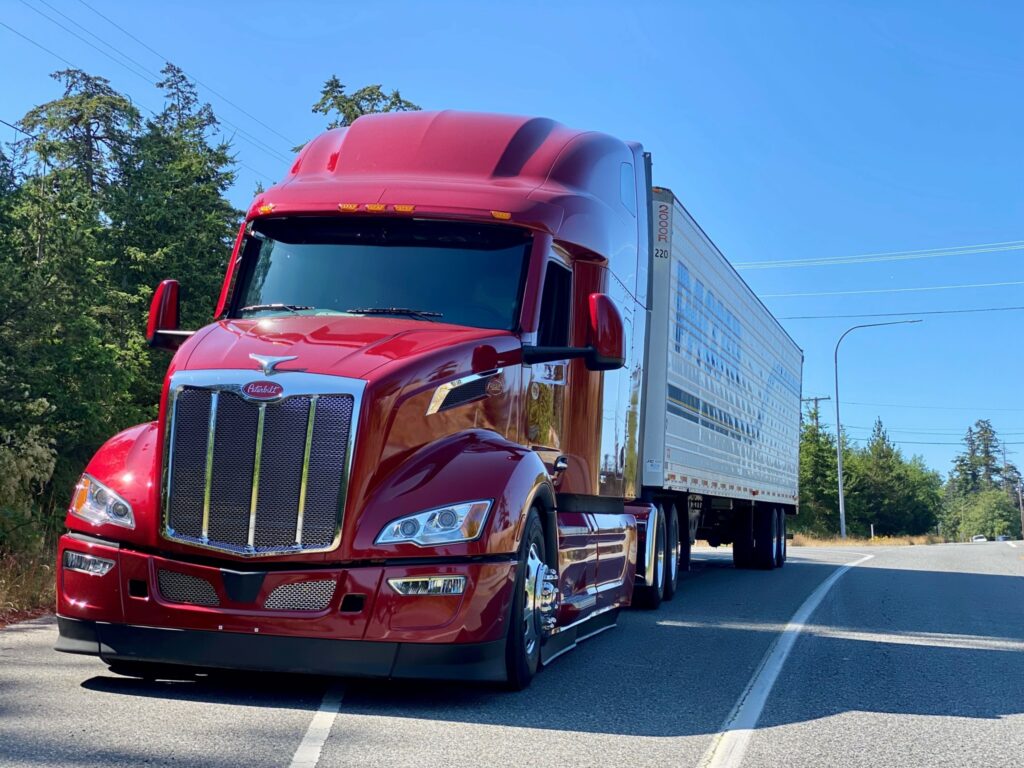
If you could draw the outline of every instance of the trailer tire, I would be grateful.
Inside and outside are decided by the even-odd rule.
[[[676,509],[670,505],[667,512],[666,529],[666,563],[663,593],[663,601],[671,601],[678,590],[678,574],[682,560],[679,518]],[[685,539],[689,540],[688,528]]]
[[[753,506],[746,509],[737,511],[734,516],[733,523],[733,557],[734,567],[738,569],[749,569],[754,567],[754,541],[752,531],[752,522]]]
[[[543,570],[546,566],[544,536],[538,511],[534,506],[529,512],[520,548],[510,620],[507,632],[506,653],[506,684],[509,689],[517,691],[527,688],[540,667],[540,651],[543,638],[538,604],[536,598],[541,586],[537,581],[543,578]]]
[[[656,610],[661,604],[664,598],[666,575],[666,535],[665,514],[658,514],[655,532],[655,545],[654,556],[655,560],[654,575],[654,584],[639,586],[635,589],[634,603],[640,608],[650,610]]]
[[[775,568],[782,568],[786,560],[786,517],[784,508],[779,508],[776,510],[777,520],[775,562]]]
[[[754,538],[753,555],[754,565],[761,570],[770,570],[774,568],[776,563],[778,518],[776,509],[761,509],[759,514],[755,506],[754,515]]]

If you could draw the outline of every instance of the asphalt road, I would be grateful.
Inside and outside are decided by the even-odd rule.
[[[147,682],[115,676],[98,660],[54,653],[54,620],[43,619],[0,629],[0,766],[84,765],[335,766],[621,765],[626,766],[1024,766],[1024,544],[993,543],[861,550],[791,549],[788,566],[772,573],[734,571],[726,553],[701,552],[677,599],[656,612],[625,611],[617,628],[591,639],[541,673],[527,692],[512,694],[489,688],[450,685],[339,681],[252,675],[182,681]],[[840,573],[867,553],[874,556]]]

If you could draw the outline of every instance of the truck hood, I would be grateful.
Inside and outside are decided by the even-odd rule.
[[[376,369],[390,362],[416,357],[452,345],[510,335],[506,332],[400,318],[329,316],[289,316],[283,317],[221,320],[197,333],[188,358],[178,370],[243,369],[260,369],[260,365],[249,355],[276,356],[296,356],[295,360],[283,362],[276,367],[277,372],[300,371],[365,379]]]

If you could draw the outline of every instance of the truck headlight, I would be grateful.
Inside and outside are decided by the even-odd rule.
[[[482,532],[492,502],[487,500],[461,503],[438,508],[396,519],[387,524],[377,537],[375,544],[411,543],[419,546],[424,546],[473,540],[478,538]]]
[[[134,530],[135,525],[132,508],[123,498],[91,476],[83,474],[75,489],[69,511],[74,515],[95,525],[113,524]]]

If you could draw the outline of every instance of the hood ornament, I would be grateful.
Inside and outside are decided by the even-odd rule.
[[[277,373],[276,366],[282,363],[297,359],[297,356],[268,356],[251,353],[248,357],[258,363],[265,375],[269,376]]]

